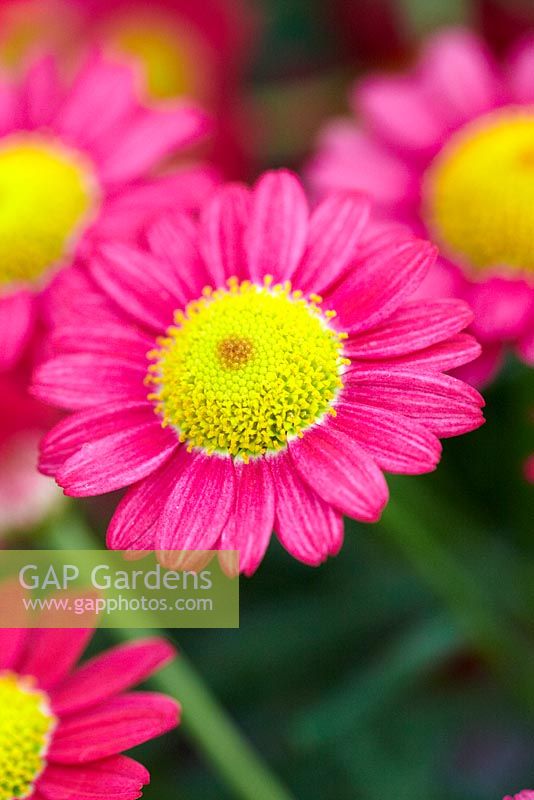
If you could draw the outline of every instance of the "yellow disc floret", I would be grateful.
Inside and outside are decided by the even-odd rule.
[[[424,188],[424,216],[447,255],[455,258],[476,272],[501,266],[514,272],[533,273],[534,266],[534,112],[512,108],[485,116],[466,126],[453,136],[435,160],[426,176]]]
[[[329,320],[336,314],[320,309],[321,298],[313,294],[307,299],[298,291],[292,291],[289,282],[273,286],[267,277],[263,285],[229,279],[227,289],[204,290],[203,297],[190,303],[184,312],[177,312],[174,325],[159,342],[161,348],[150,354],[154,361],[149,368],[148,380],[157,389],[150,396],[164,425],[172,425],[190,448],[198,447],[209,453],[218,452],[244,459],[283,449],[289,440],[334,411],[333,404],[342,385],[342,373],[348,360],[342,357],[342,342],[346,335],[330,328]]]
[[[156,14],[151,14],[144,18],[119,18],[110,27],[108,36],[114,46],[120,51],[137,59],[144,71],[149,92],[155,98],[166,98],[186,95],[197,97],[202,94],[203,85],[207,82],[204,65],[205,59],[202,45],[192,26],[179,26],[175,21]]]
[[[91,170],[78,154],[64,148],[47,137],[27,134],[14,134],[0,141],[0,285],[38,281],[45,272],[59,263],[69,254],[83,225],[87,223],[94,206],[94,183]]]
[[[34,688],[31,679],[19,677],[9,672],[0,672],[0,800],[17,800],[28,797],[32,793],[35,782],[46,766],[45,758],[56,721],[50,710],[46,694]]]

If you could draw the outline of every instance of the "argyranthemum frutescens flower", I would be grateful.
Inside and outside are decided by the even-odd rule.
[[[174,649],[162,639],[143,640],[117,647],[77,667],[76,663],[92,635],[91,629],[0,630],[0,800],[27,798],[34,800],[69,800],[73,798],[90,797],[96,800],[134,800],[142,796],[142,788],[151,778],[142,764],[120,754],[124,751],[174,728],[179,722],[179,706],[170,697],[150,692],[130,693],[129,689],[149,676],[174,656]]]
[[[524,790],[513,796],[507,796],[502,800],[534,800],[534,791],[530,790]]]
[[[3,0],[0,4],[0,63],[18,67],[29,54],[47,47],[69,64],[95,42],[107,51],[134,62],[145,79],[150,96],[162,99],[186,95],[209,109],[213,122],[207,158],[231,178],[246,171],[252,130],[241,95],[244,84],[245,69],[256,29],[256,15],[247,0],[130,0],[23,0]]]
[[[157,108],[144,107],[137,95],[134,71],[128,66],[109,61],[94,53],[81,68],[67,89],[58,76],[54,59],[45,57],[33,65],[18,85],[2,80],[0,89],[0,370],[15,363],[31,335],[42,301],[44,290],[58,269],[84,257],[96,241],[132,235],[152,215],[173,204],[197,202],[213,180],[203,168],[189,168],[155,179],[150,173],[168,155],[203,136],[208,120],[194,107],[180,103]]]
[[[427,288],[435,297],[445,293],[466,298],[474,312],[473,332],[483,347],[483,355],[469,370],[469,378],[480,383],[490,378],[499,367],[505,344],[513,347],[528,364],[534,364],[534,125],[534,40],[516,49],[502,66],[497,65],[481,40],[465,29],[440,32],[428,41],[417,65],[408,75],[374,76],[357,83],[353,99],[360,121],[336,121],[326,128],[308,173],[318,193],[342,188],[369,192],[389,218],[409,224],[416,233],[439,243],[442,256]]]
[[[435,259],[434,247],[396,229],[375,230],[368,223],[368,203],[350,196],[331,196],[311,214],[299,182],[288,172],[265,173],[252,191],[237,185],[224,186],[205,207],[198,224],[180,215],[159,220],[148,233],[150,252],[119,244],[105,247],[87,266],[93,291],[55,299],[78,310],[69,323],[56,328],[51,345],[60,353],[36,371],[34,389],[40,398],[75,412],[45,437],[40,469],[55,477],[70,496],[95,495],[134,484],[118,506],[107,535],[110,548],[167,550],[225,548],[240,550],[241,570],[250,575],[261,561],[274,527],[283,545],[298,559],[314,565],[342,546],[342,513],[367,522],[377,520],[389,496],[382,470],[414,474],[432,471],[440,459],[439,436],[452,436],[474,429],[482,423],[480,394],[444,372],[477,356],[479,349],[473,338],[460,332],[472,318],[463,301],[410,301]],[[95,327],[83,302],[98,310],[102,325]]]

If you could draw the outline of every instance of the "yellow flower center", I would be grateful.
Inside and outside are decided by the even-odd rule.
[[[91,169],[76,152],[67,150],[50,138],[38,135],[13,134],[0,141],[0,285],[38,281],[48,270],[61,263],[72,251],[81,230],[95,206],[94,178]]]
[[[431,166],[425,178],[423,196],[423,214],[445,253],[477,271],[482,271],[496,267],[503,267],[513,272],[534,273],[534,111],[511,108],[505,111],[490,114],[467,125],[452,137]]]
[[[329,324],[336,312],[320,310],[321,298],[313,294],[307,299],[298,291],[292,291],[290,284],[274,285],[268,276],[262,285],[229,279],[227,289],[204,289],[203,297],[190,303],[185,310],[175,315],[175,324],[159,342],[160,348],[149,354],[154,361],[149,367],[148,380],[156,389],[150,396],[164,425],[172,425],[189,448],[198,447],[209,453],[219,452],[243,459],[282,449],[292,437],[301,436],[306,428],[318,422],[328,413],[335,414],[333,404],[342,385],[342,373],[349,360],[342,357],[342,342],[346,335],[333,330]]]
[[[0,800],[17,800],[28,797],[32,793],[35,782],[46,766],[45,758],[56,721],[51,712],[46,694],[34,688],[31,679],[19,677],[9,672],[1,672],[0,677]]]
[[[202,96],[206,81],[203,52],[204,48],[191,28],[180,28],[174,20],[153,14],[143,19],[118,18],[112,25],[109,34],[110,42],[120,51],[137,59],[143,67],[146,75],[148,90],[153,97],[166,98],[187,95],[197,97]]]

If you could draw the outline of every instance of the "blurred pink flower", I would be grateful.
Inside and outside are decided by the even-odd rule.
[[[524,473],[527,481],[534,484],[534,453],[525,461]]]
[[[185,95],[198,101],[213,115],[213,133],[205,150],[207,158],[221,168],[229,178],[242,177],[248,166],[252,126],[243,101],[244,73],[251,52],[257,26],[256,14],[245,0],[108,0],[5,0],[0,9],[0,57],[12,63],[21,60],[22,52],[36,53],[46,45],[60,53],[65,61],[75,63],[88,47],[104,47],[107,52],[133,61],[142,68],[150,95],[161,100]]]
[[[149,773],[142,765],[120,753],[169,731],[179,723],[179,708],[175,701],[163,695],[145,692],[131,693],[128,689],[147,678],[174,656],[173,647],[162,639],[148,639],[116,647],[76,668],[76,664],[94,631],[83,629],[0,629],[0,739],[0,786],[5,797],[29,797],[33,800],[61,800],[91,796],[95,800],[134,800],[142,796],[142,787],[150,782]]]
[[[34,390],[41,399],[75,412],[53,429],[44,441],[40,466],[73,496],[95,495],[132,485],[117,509],[108,532],[108,545],[118,549],[240,549],[241,570],[250,575],[261,561],[274,528],[283,544],[294,557],[313,566],[339,550],[343,536],[342,513],[367,522],[378,520],[389,494],[382,470],[415,475],[433,470],[441,457],[440,437],[455,436],[481,426],[483,400],[475,390],[442,372],[477,357],[480,349],[473,338],[460,332],[473,318],[463,301],[410,299],[435,260],[435,248],[394,227],[370,226],[368,203],[343,194],[328,197],[311,215],[301,186],[292,173],[266,172],[251,191],[233,183],[219,190],[203,209],[198,225],[183,214],[161,218],[148,232],[149,251],[123,244],[105,245],[67,287],[56,286],[55,301],[62,309],[50,345],[59,354],[36,370]],[[92,324],[96,312],[102,324]]]
[[[506,796],[503,800],[534,800],[534,790],[524,790],[513,796]]]
[[[429,40],[416,67],[407,75],[369,77],[358,84],[353,95],[355,112],[361,115],[361,122],[334,121],[323,133],[307,174],[315,192],[321,195],[335,188],[368,192],[379,204],[384,215],[412,228],[419,235],[427,236],[439,244],[442,254],[422,292],[432,296],[461,296],[472,306],[475,317],[472,329],[484,348],[481,358],[462,373],[479,384],[489,379],[500,366],[504,345],[512,346],[523,360],[534,365],[534,241],[531,234],[534,223],[534,185],[532,177],[534,126],[534,41],[517,48],[502,68],[497,67],[481,41],[468,31],[453,29],[438,33]]]
[[[0,371],[15,364],[28,342],[46,299],[46,288],[56,270],[85,258],[96,242],[135,235],[141,225],[163,209],[171,207],[193,207],[213,185],[213,175],[203,167],[189,167],[155,178],[152,173],[164,158],[200,138],[209,126],[206,117],[196,108],[178,103],[158,108],[143,107],[137,96],[134,73],[129,67],[108,60],[95,53],[81,67],[69,88],[62,86],[53,57],[44,57],[29,68],[18,86],[8,81],[0,82],[0,191],[3,197],[0,218]]]

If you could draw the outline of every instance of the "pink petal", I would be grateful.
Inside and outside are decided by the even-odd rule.
[[[308,230],[308,205],[301,184],[295,176],[286,170],[266,172],[255,185],[253,192],[249,226],[245,234],[245,245],[248,256],[248,264],[252,280],[261,283],[265,275],[273,275],[277,281],[291,278],[297,267],[304,252]]]
[[[77,715],[67,721],[62,721],[54,736],[48,756],[52,763],[67,764],[82,764],[118,754],[122,751],[134,747],[160,735],[176,727],[179,722],[179,707],[174,701],[165,696],[152,693],[139,692],[109,699],[102,708]]]
[[[268,460],[273,480],[276,499],[275,528],[279,540],[289,553],[302,562],[314,566],[318,565],[330,555],[336,555],[341,547],[343,539],[343,522],[341,516],[327,503],[322,500],[300,477],[287,453],[281,453]]]
[[[18,118],[20,114],[19,99],[18,94],[14,85],[11,81],[6,80],[5,76],[0,76],[0,134],[4,134],[12,131],[15,125],[21,121]]]
[[[58,73],[56,60],[51,56],[45,56],[33,63],[26,73],[21,90],[22,98],[25,108],[25,124],[30,129],[44,127],[49,125],[56,112],[62,97],[63,92]]]
[[[335,308],[340,328],[353,334],[378,325],[392,315],[420,284],[435,261],[437,252],[435,247],[427,242],[415,239],[408,240],[401,233],[397,242],[384,247],[355,268],[332,294],[328,296],[328,307]]]
[[[293,279],[297,287],[305,291],[321,292],[325,289],[344,273],[350,264],[356,260],[358,242],[369,217],[370,206],[368,200],[346,193],[329,196],[314,211],[310,220],[307,249]]]
[[[26,624],[27,616],[23,603],[25,596],[25,591],[16,577],[8,579],[3,579],[0,585],[0,604],[1,616],[5,621],[7,613],[10,624],[14,626]],[[0,628],[0,672],[4,670],[15,670],[26,645],[29,633],[25,627]]]
[[[44,627],[32,631],[31,638],[26,653],[18,667],[19,674],[33,676],[37,679],[39,686],[45,689],[49,689],[55,686],[69,673],[81,656],[94,633],[94,629],[49,629]],[[43,612],[43,624],[46,620],[46,612]]]
[[[383,474],[375,462],[355,440],[354,436],[348,435],[329,421],[307,431],[302,438],[291,442],[289,448],[292,460],[300,474],[318,495],[342,513],[363,521],[372,522],[378,520],[388,499],[388,490]]]
[[[144,422],[150,421],[155,414],[149,402],[127,402],[121,401],[106,404],[80,411],[70,415],[62,420],[46,434],[41,443],[39,468],[44,474],[53,476],[69,458],[90,441],[102,439],[112,433],[137,427]]]
[[[101,213],[94,227],[95,236],[104,241],[117,237],[123,240],[137,240],[140,235],[164,213],[183,211],[196,212],[213,192],[220,179],[214,168],[209,165],[181,165],[170,174],[147,180],[143,179],[121,188],[120,192],[112,194],[104,199]]]
[[[222,534],[219,548],[239,551],[239,570],[248,576],[252,575],[260,564],[269,543],[273,528],[275,501],[274,489],[269,468],[263,458],[250,460],[249,464],[235,463],[236,493],[234,509]]]
[[[328,124],[322,133],[318,145],[318,151],[308,166],[307,175],[312,186],[320,196],[336,191],[356,191],[366,193],[383,208],[394,209],[416,200],[417,173],[405,162],[380,143],[376,138],[361,130],[354,121],[341,119]]]
[[[398,310],[384,322],[349,339],[344,345],[344,353],[352,358],[361,359],[387,358],[411,353],[413,351],[422,349],[446,339],[466,327],[473,320],[473,315],[467,304],[459,300],[441,299],[443,300],[413,301]]]
[[[91,146],[111,130],[132,111],[137,104],[134,92],[134,74],[132,69],[126,65],[112,62],[104,58],[98,53],[93,53],[86,61],[77,74],[73,85],[67,94],[65,100],[58,113],[54,126],[59,133],[76,143],[86,146]]]
[[[230,458],[216,455],[207,456],[198,452],[188,453],[183,447],[175,458],[175,463],[181,460],[182,468],[169,494],[159,520],[156,538],[156,546],[158,550],[166,551],[175,550],[208,550],[213,547],[227,523],[234,506],[235,496],[235,477],[233,464]]]
[[[119,357],[132,358],[142,363],[147,357],[147,353],[155,347],[154,339],[137,328],[116,322],[110,322],[104,321],[97,326],[89,324],[85,319],[77,325],[70,323],[53,328],[49,340],[52,352],[62,353],[67,352],[82,352],[96,354],[118,355]]]
[[[227,278],[233,276],[243,279],[247,274],[246,258],[243,239],[244,231],[248,220],[250,205],[250,190],[238,184],[229,184],[219,190],[203,210],[200,227],[200,245],[202,254],[209,273],[211,282],[214,287],[224,286]]]
[[[175,310],[183,308],[186,302],[184,294],[167,265],[149,253],[131,245],[116,242],[101,246],[97,255],[89,262],[89,271],[96,284],[127,314],[138,322],[157,333],[163,334],[172,322]]]
[[[407,225],[396,222],[377,220],[372,218],[369,225],[364,230],[358,251],[358,263],[363,262],[377,255],[386,247],[398,246],[403,242],[413,242],[413,232]]]
[[[525,281],[497,277],[493,277],[481,283],[473,284],[469,296],[469,301],[474,313],[473,332],[481,339],[487,341],[513,340],[520,337],[528,324],[534,319],[534,288]]]
[[[388,368],[358,369],[345,373],[344,379],[345,384],[350,392],[351,401],[374,406],[413,418],[440,437],[455,436],[478,428],[484,421],[481,410],[484,402],[478,392],[466,384],[449,376],[430,372],[421,372],[416,369],[404,368]]]
[[[142,409],[134,409],[125,421],[116,415],[116,425],[119,429],[100,438],[93,438],[95,434],[94,429],[99,427],[99,420],[93,428],[93,432],[88,425],[86,429],[87,440],[62,466],[55,477],[59,485],[63,488],[66,495],[77,497],[99,495],[128,486],[150,475],[170,457],[179,444],[178,437],[172,429],[164,428],[152,410],[147,406]]]
[[[147,372],[142,365],[124,358],[102,355],[96,356],[90,353],[74,353],[57,356],[39,366],[35,371],[32,392],[36,397],[52,405],[71,410],[88,408],[96,404],[105,403],[119,400],[136,401],[146,400],[147,389],[143,382]]]
[[[442,448],[436,436],[416,421],[396,413],[375,407],[351,403],[349,395],[344,402],[337,405],[338,414],[332,424],[357,441],[371,456],[382,470],[402,474],[420,474],[432,471],[437,465],[440,459]]]
[[[0,672],[4,670],[14,670],[16,666],[25,643],[27,636],[27,630],[18,628],[14,629],[5,628],[0,630]]]
[[[30,338],[35,323],[35,297],[30,291],[20,290],[0,297],[0,371],[11,368],[20,357]]]
[[[483,344],[481,347],[481,353],[478,358],[455,369],[454,376],[463,381],[471,385],[480,389],[489,384],[496,376],[501,368],[503,363],[505,350],[501,342],[491,344]]]
[[[521,104],[530,104],[534,103],[534,39],[530,36],[529,39],[521,44],[513,55],[511,59],[509,71],[510,75],[509,79],[511,92],[513,100]]]
[[[133,760],[123,756],[114,756],[95,763],[81,766],[49,765],[39,781],[39,788],[46,800],[81,800],[86,797],[90,800],[106,800],[111,797],[117,800],[136,800],[142,796],[142,787],[150,783],[150,775],[144,767]]]
[[[484,46],[482,40],[467,29],[453,28],[433,36],[425,50],[421,63],[422,79],[427,92],[429,104],[438,111],[448,125],[455,127],[494,108],[499,101],[499,85],[495,67],[488,49]]]
[[[96,329],[100,324],[110,322],[115,324],[121,320],[120,313],[110,299],[101,291],[90,277],[85,267],[73,266],[59,272],[53,279],[43,294],[45,315],[48,323],[54,328],[64,325],[77,325],[86,324]]]
[[[446,372],[472,362],[479,357],[482,351],[481,345],[471,336],[467,334],[458,334],[443,342],[440,342],[418,351],[401,356],[372,362],[379,368],[406,367],[415,367],[419,369],[437,372]],[[363,367],[369,367],[371,362],[367,361],[360,362]]]
[[[366,78],[358,85],[354,102],[377,136],[397,149],[429,157],[435,153],[442,141],[444,128],[435,105],[429,103],[421,87],[414,79],[401,77],[377,77]]]
[[[166,215],[147,230],[147,239],[151,249],[156,256],[164,261],[173,271],[177,285],[186,293],[189,299],[196,299],[201,295],[202,289],[210,283],[210,278],[200,254],[198,243],[198,228],[190,218],[184,214]]]
[[[173,646],[162,638],[151,638],[117,646],[95,657],[76,670],[68,677],[51,693],[51,697],[54,713],[62,717],[87,709],[142,682],[175,657],[176,652]]]
[[[101,167],[102,178],[108,184],[124,183],[141,177],[165,157],[193,142],[200,140],[209,130],[211,125],[205,114],[195,107],[178,104],[175,108],[147,109],[139,110],[134,119],[129,119],[118,137],[114,135],[113,147],[109,147],[108,152],[104,158]]]
[[[130,489],[124,496],[117,507],[109,526],[107,534],[107,547],[116,550],[155,550],[155,535],[165,503],[173,489],[184,466],[182,457],[176,454],[154,473]]]

